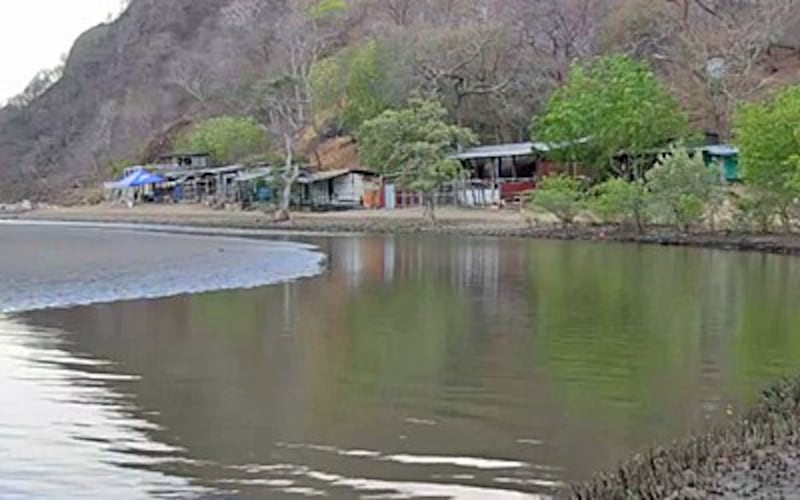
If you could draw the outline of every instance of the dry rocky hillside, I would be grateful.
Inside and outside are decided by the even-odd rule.
[[[261,22],[259,18],[250,16],[246,0],[134,0],[128,10],[115,22],[98,26],[81,35],[70,52],[62,78],[46,92],[22,110],[0,109],[0,199],[38,198],[67,191],[107,175],[107,164],[111,159],[138,157],[145,146],[177,127],[202,110],[200,102],[191,92],[223,92],[228,84],[253,67],[247,56],[251,46],[241,34],[242,24]],[[194,81],[191,72],[202,72],[203,77]],[[191,82],[198,88],[188,88]]]
[[[756,98],[770,87],[800,81],[800,63],[792,36],[800,18],[800,4],[790,0],[759,2],[739,0],[358,0],[324,0],[324,4],[346,3],[350,12],[327,47],[328,55],[371,39],[380,39],[385,56],[376,69],[386,76],[379,93],[390,103],[419,90],[440,97],[454,118],[478,131],[484,141],[524,139],[530,118],[541,110],[551,90],[563,82],[571,62],[601,53],[624,52],[649,61],[684,104],[698,127],[729,136],[731,111],[739,100]],[[55,199],[62,202],[79,196],[84,186],[94,186],[108,175],[111,161],[144,161],[170,148],[170,139],[201,116],[249,113],[248,103],[238,97],[244,84],[278,72],[272,48],[287,36],[280,20],[289,0],[134,0],[118,19],[85,32],[71,50],[61,79],[25,106],[0,108],[0,201]],[[703,80],[703,61],[722,56],[729,66],[722,93],[710,97],[708,82]],[[313,163],[326,154],[339,163],[355,161],[353,143],[341,138],[307,158]],[[333,135],[353,132],[334,128]]]

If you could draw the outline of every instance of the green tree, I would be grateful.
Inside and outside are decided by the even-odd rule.
[[[435,193],[444,183],[457,177],[460,170],[458,162],[449,158],[449,154],[460,146],[469,145],[477,140],[472,130],[447,123],[447,112],[441,104],[435,101],[415,98],[410,100],[407,107],[399,110],[388,110],[363,124],[358,134],[360,157],[363,163],[385,174],[397,174],[402,187],[426,193],[426,215],[435,221]]]
[[[343,118],[346,107],[346,68],[341,60],[341,56],[337,55],[321,59],[312,66],[310,77],[312,97],[314,101],[314,117],[315,125],[318,129],[333,123],[337,129],[343,128]]]
[[[707,166],[700,154],[692,156],[685,147],[673,146],[669,153],[662,155],[656,165],[647,174],[648,186],[652,194],[653,204],[656,214],[666,221],[677,225],[681,230],[688,231],[691,226],[701,221],[708,212],[713,212],[719,205],[722,199],[722,193],[719,178],[716,172]]]
[[[344,125],[354,131],[364,122],[378,115],[388,107],[382,88],[386,80],[386,76],[383,70],[381,59],[384,54],[381,45],[376,41],[372,40],[355,48],[349,62],[349,72],[346,89],[347,105],[344,116]]]
[[[346,49],[333,56],[318,61],[312,69],[311,78],[314,97],[317,104],[318,121],[336,120],[338,126],[350,131],[356,131],[362,123],[378,115],[390,106],[390,93],[386,88],[388,80],[385,65],[389,63],[389,57],[382,43],[376,40],[370,40],[364,43]]]
[[[226,164],[234,163],[250,156],[266,152],[268,145],[267,137],[263,128],[253,118],[233,116],[223,116],[210,119],[197,123],[186,135],[179,139],[177,144],[179,148],[195,151],[209,152],[217,163]]]
[[[800,86],[794,86],[786,89],[774,97],[763,102],[744,105],[735,116],[734,122],[735,132],[740,150],[740,160],[745,179],[749,185],[767,196],[774,209],[774,215],[780,216],[786,228],[789,228],[793,210],[797,208],[795,200],[800,194],[800,159],[797,154],[800,149]]]
[[[591,209],[605,221],[616,223],[626,226],[633,226],[640,234],[651,217],[649,212],[651,200],[650,192],[642,181],[635,181],[631,182],[618,178],[612,178],[594,187],[592,191],[595,196],[591,203]]]
[[[531,201],[532,205],[553,214],[564,226],[572,223],[579,212],[584,206],[584,194],[582,190],[581,181],[574,177],[566,175],[547,176],[542,180],[533,194]]]
[[[633,60],[625,56],[615,55],[598,59],[588,64],[573,66],[568,84],[554,92],[545,115],[533,121],[532,128],[535,139],[568,146],[553,153],[563,161],[580,162],[593,167],[600,176],[612,172],[625,173],[615,166],[615,158],[622,153],[636,155],[683,137],[688,129],[688,121],[675,100],[658,80],[648,65]]]

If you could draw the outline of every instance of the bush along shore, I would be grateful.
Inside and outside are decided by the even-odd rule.
[[[763,392],[757,404],[746,414],[705,434],[675,444],[667,448],[657,448],[636,456],[621,465],[613,472],[599,475],[587,483],[574,485],[569,497],[578,500],[588,499],[665,498],[669,499],[720,498],[726,499],[753,498],[794,498],[800,491],[800,395],[800,378],[781,380]]]

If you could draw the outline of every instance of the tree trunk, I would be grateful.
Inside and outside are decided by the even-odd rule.
[[[425,219],[433,224],[437,223],[435,212],[436,205],[434,193],[425,193],[425,201],[423,215]]]
[[[289,221],[291,217],[290,209],[292,189],[299,176],[299,165],[294,162],[293,156],[293,141],[292,137],[288,135],[284,135],[285,151],[285,161],[284,170],[281,176],[283,183],[279,200],[279,206],[274,215],[274,221],[281,222]]]
[[[638,235],[642,235],[644,232],[644,224],[642,215],[637,211],[637,212],[634,217],[635,221],[636,231]]]

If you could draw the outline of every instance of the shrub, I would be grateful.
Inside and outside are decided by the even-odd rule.
[[[592,211],[604,221],[633,227],[641,233],[650,219],[649,211],[651,199],[650,193],[642,181],[629,182],[618,178],[612,178],[594,187],[592,191],[595,196],[591,203]]]
[[[722,200],[722,193],[719,178],[715,171],[707,167],[701,155],[691,156],[685,148],[676,146],[660,158],[656,165],[646,175],[653,202],[653,207],[657,216],[667,222],[676,225],[680,230],[688,231],[692,225],[701,222],[707,212],[715,212]]]
[[[774,227],[774,223],[782,205],[781,196],[777,195],[768,191],[764,191],[755,189],[750,189],[747,194],[735,200],[734,204],[736,211],[734,215],[734,224],[737,229],[748,231],[770,232]]]
[[[790,86],[766,101],[744,104],[736,115],[734,121],[737,140],[741,150],[740,162],[748,185],[760,191],[757,198],[769,193],[768,197],[761,200],[761,211],[771,205],[774,209],[774,215],[780,217],[786,229],[790,229],[790,223],[798,208],[797,199],[800,194],[799,170],[800,164],[796,155],[800,145],[800,86]]]
[[[545,177],[534,192],[531,201],[532,205],[553,214],[564,225],[571,224],[584,205],[584,195],[581,188],[581,182],[576,178],[565,175]]]

